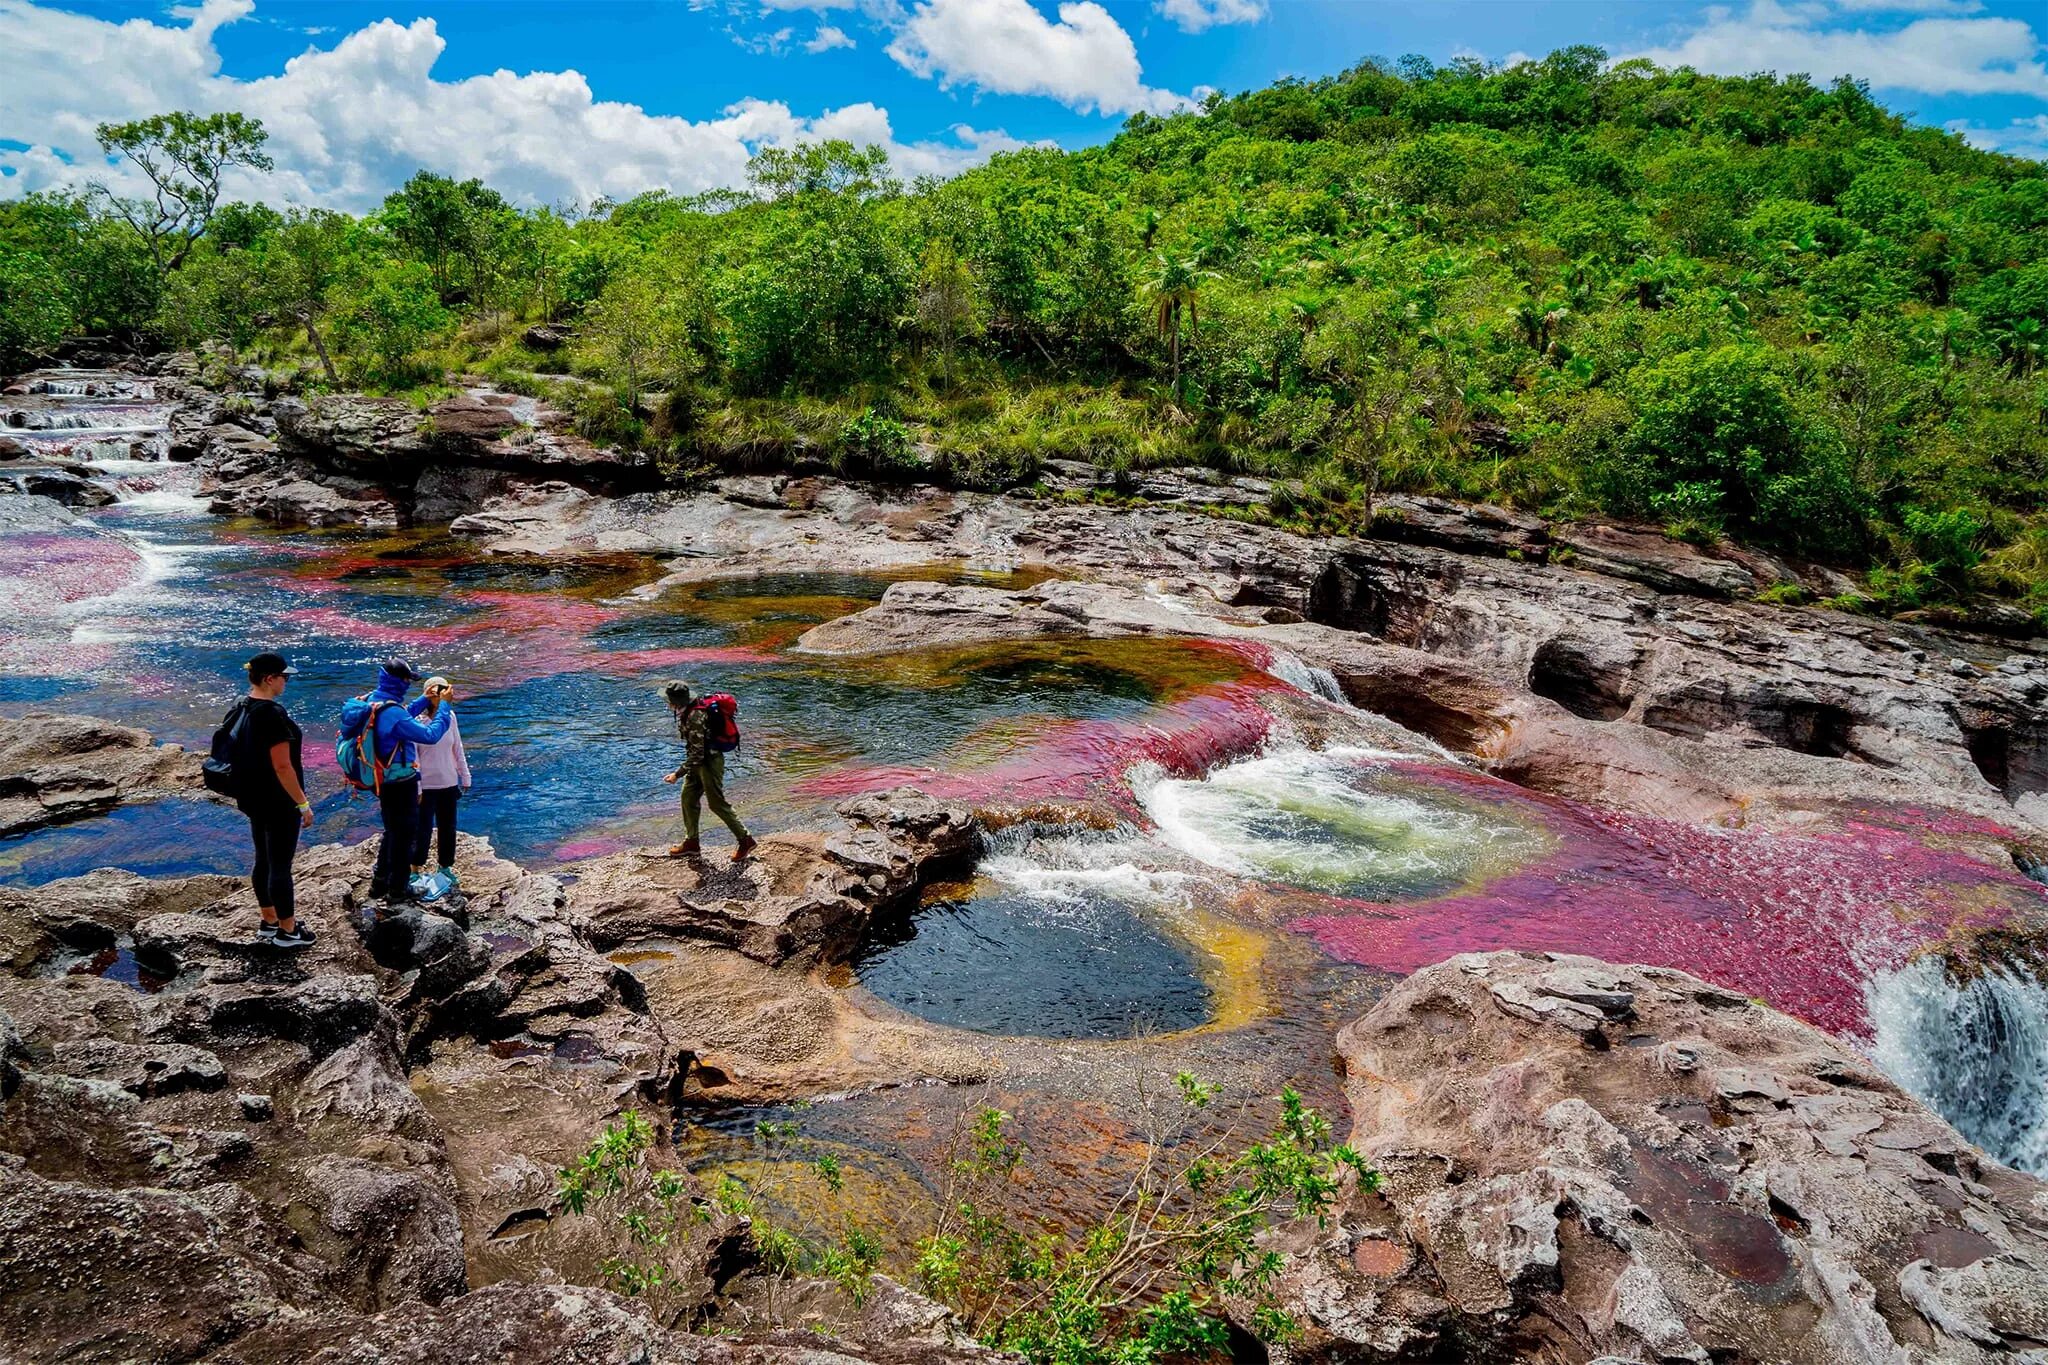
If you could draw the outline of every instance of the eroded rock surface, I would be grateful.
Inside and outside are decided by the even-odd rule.
[[[2048,1335],[2048,1184],[1997,1165],[1840,1043],[1815,1029],[1682,972],[1549,954],[1463,955],[1414,974],[1338,1037],[1356,1147],[1385,1179],[1379,1194],[1358,1191],[1329,1226],[1297,1225],[1274,1238],[1291,1255],[1282,1294],[1310,1326],[1295,1358],[1399,1361],[1465,1351],[1561,1361],[1967,1362],[2035,1359]]]
[[[452,1359],[813,1360],[756,1295],[719,1342],[675,1331],[596,1286],[619,1241],[600,1220],[561,1216],[554,1175],[626,1107],[651,1114],[664,1140],[685,1057],[632,973],[605,957],[559,879],[522,870],[467,835],[458,847],[461,898],[379,919],[359,909],[372,847],[314,846],[298,859],[299,912],[319,941],[296,954],[257,944],[252,896],[237,878],[150,879],[115,870],[0,894],[0,1336],[30,1359],[423,1361]],[[847,803],[844,830],[792,847],[777,872],[798,889],[791,902],[852,913],[913,888],[923,866],[962,851],[974,830],[965,814],[906,790]],[[750,1263],[745,1222],[708,1210],[669,1257],[671,1307],[687,1317],[713,1313]],[[987,1356],[934,1326],[931,1312],[849,1318],[841,1355],[874,1363]],[[807,912],[788,917],[795,951],[816,952],[833,918]],[[622,870],[607,885],[626,895],[633,877]]]
[[[772,967],[792,958],[810,959],[857,943],[870,912],[898,904],[939,866],[961,861],[974,851],[979,834],[971,811],[935,801],[915,789],[905,788],[850,800],[838,808],[846,828],[826,835],[771,835],[762,840],[754,857],[742,865],[667,857],[649,850],[629,851],[577,865],[571,900],[594,943],[609,948],[646,936],[696,940],[731,948]]]
[[[199,759],[177,745],[157,745],[145,731],[88,717],[32,711],[0,723],[0,836],[106,812],[124,803],[198,791]]]

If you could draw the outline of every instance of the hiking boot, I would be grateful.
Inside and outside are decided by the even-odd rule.
[[[294,949],[309,947],[315,942],[315,933],[302,924],[296,924],[292,930],[286,932],[281,926],[272,942],[276,947]]]
[[[757,846],[758,841],[751,836],[746,836],[741,839],[730,860],[735,864],[743,862],[751,855]]]
[[[678,857],[697,857],[700,853],[700,842],[696,839],[688,839],[679,844],[672,845],[669,851],[671,856]]]

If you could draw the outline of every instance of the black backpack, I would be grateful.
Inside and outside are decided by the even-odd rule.
[[[242,784],[234,763],[243,750],[248,718],[248,706],[245,700],[237,703],[227,714],[213,735],[209,755],[201,764],[203,784],[212,792],[228,798],[238,798],[242,793]]]

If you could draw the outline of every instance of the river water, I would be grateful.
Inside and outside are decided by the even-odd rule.
[[[35,464],[76,460],[119,501],[54,523],[0,497],[0,709],[95,713],[200,746],[239,690],[239,663],[260,648],[282,649],[301,669],[285,699],[303,726],[319,840],[367,836],[374,812],[342,794],[331,760],[334,714],[391,653],[452,678],[477,784],[462,819],[508,857],[541,868],[673,837],[674,731],[655,689],[671,675],[739,696],[745,741],[728,768],[731,794],[757,832],[816,826],[842,797],[907,780],[991,811],[1033,816],[997,829],[971,882],[934,889],[916,914],[878,929],[845,978],[867,1005],[994,1037],[1112,1040],[1231,1030],[1330,1101],[1329,1036],[1390,977],[1460,951],[1513,946],[1678,966],[1756,996],[1858,1043],[2000,1157],[2043,1171],[2048,1042],[2039,985],[2007,977],[1955,988],[1912,953],[1951,929],[2039,902],[2042,887],[1948,847],[1979,828],[1911,809],[1861,809],[1807,835],[1712,829],[1582,807],[1487,778],[1421,741],[1398,748],[1306,744],[1266,701],[1342,710],[1326,675],[1260,648],[1186,640],[1023,643],[848,662],[791,653],[802,630],[875,601],[887,579],[819,574],[732,579],[649,593],[665,566],[633,556],[563,561],[484,556],[447,534],[282,531],[207,515],[194,470],[161,460],[164,412],[145,383],[80,372],[44,377],[58,390],[0,401]],[[109,864],[154,874],[246,871],[241,818],[205,800],[163,800],[0,842],[0,881],[34,884]],[[815,1122],[884,1173],[933,1126],[929,1095],[854,1096]],[[958,566],[932,565],[930,577],[969,578]],[[1047,1106],[1041,1124],[1080,1121]]]

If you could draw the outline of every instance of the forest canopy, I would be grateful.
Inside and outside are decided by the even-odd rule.
[[[595,436],[653,448],[677,474],[824,459],[851,473],[940,477],[973,488],[1030,488],[1048,460],[1090,461],[1114,480],[1146,467],[1190,464],[1288,479],[1270,515],[1314,528],[1356,529],[1381,491],[1434,492],[1555,515],[1642,517],[1696,540],[1724,537],[1869,572],[1863,604],[1895,610],[2002,592],[2048,617],[2048,167],[1982,151],[1888,113],[1856,82],[1669,72],[1580,47],[1510,68],[1368,60],[1334,78],[1283,82],[1165,118],[1138,114],[1104,147],[1010,152],[950,181],[896,182],[881,150],[837,143],[762,151],[745,189],[686,199],[659,192],[585,206],[519,207],[485,185],[423,170],[366,216],[208,198],[208,167],[263,167],[261,126],[233,115],[178,115],[100,130],[110,152],[151,152],[176,186],[168,206],[62,193],[0,203],[0,363],[15,369],[69,333],[218,348],[290,372],[292,384],[431,394],[460,370],[559,392]]]

